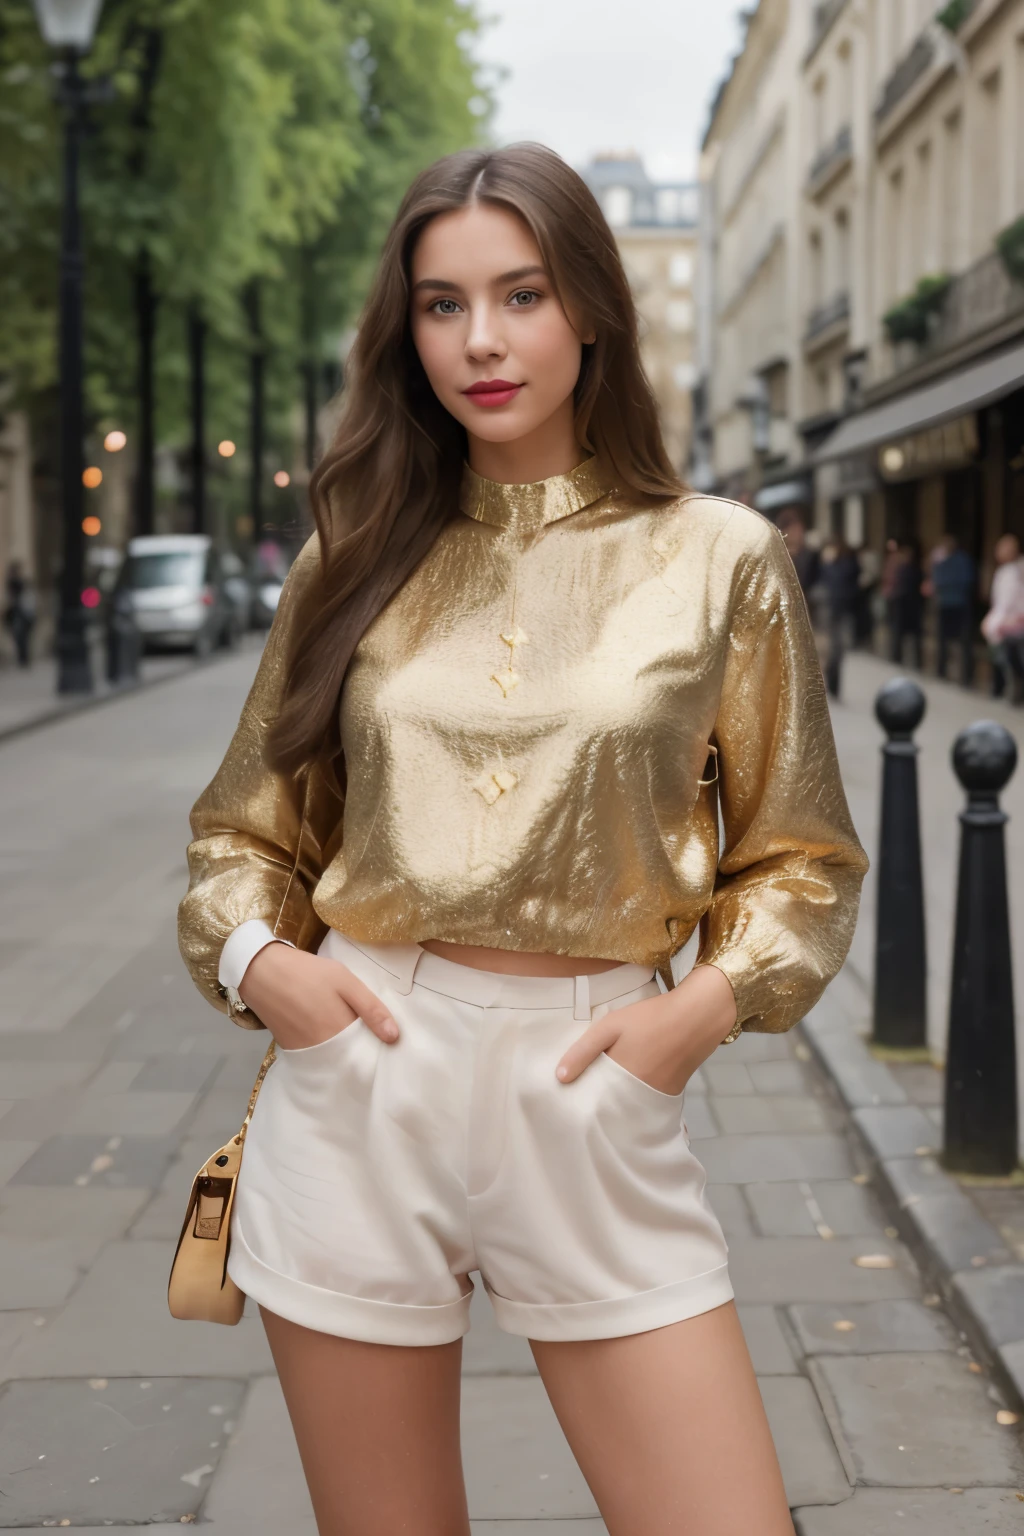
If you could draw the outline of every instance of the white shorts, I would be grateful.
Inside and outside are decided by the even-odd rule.
[[[358,1020],[330,1040],[305,1049],[280,1052],[265,1081],[246,1141],[233,1218],[229,1272],[242,1291],[272,1312],[315,1331],[371,1342],[419,1347],[450,1342],[467,1332],[473,1272],[479,1270],[501,1329],[541,1341],[610,1338],[655,1329],[720,1306],[732,1298],[724,1235],[704,1196],[705,1172],[689,1146],[681,1096],[661,1094],[603,1054],[571,1085],[554,1076],[560,1056],[593,1018],[659,992],[651,970],[628,964],[597,976],[557,979],[505,976],[459,966],[413,946],[355,944],[332,930],[319,953],[343,962],[382,998],[400,1026],[400,1040],[387,1046]]]

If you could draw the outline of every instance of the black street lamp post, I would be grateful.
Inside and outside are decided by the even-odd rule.
[[[44,40],[61,54],[56,95],[64,116],[63,193],[59,287],[60,437],[63,537],[63,551],[56,647],[58,664],[57,689],[62,694],[89,693],[94,686],[87,637],[87,611],[83,604],[84,566],[83,499],[83,388],[82,307],[83,265],[78,196],[79,154],[84,106],[97,95],[79,75],[78,60],[91,46],[102,0],[33,0]]]

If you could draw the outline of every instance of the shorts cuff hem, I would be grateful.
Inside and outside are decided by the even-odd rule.
[[[649,1291],[612,1299],[570,1304],[530,1304],[508,1300],[487,1287],[497,1322],[504,1331],[542,1342],[582,1341],[626,1336],[661,1328],[714,1309],[732,1300],[734,1295],[727,1264],[701,1275]]]
[[[230,1277],[244,1294],[277,1316],[313,1331],[363,1342],[412,1347],[430,1346],[451,1343],[468,1332],[471,1293],[445,1305],[422,1306],[380,1301],[338,1293],[283,1275],[267,1266],[253,1254],[235,1229],[232,1233],[228,1267]]]

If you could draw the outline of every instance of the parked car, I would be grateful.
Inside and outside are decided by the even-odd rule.
[[[207,535],[140,536],[130,540],[118,582],[118,591],[130,595],[132,611],[146,648],[189,648],[200,658],[208,656],[219,645],[234,645],[241,632],[237,610],[227,589],[222,557]]]

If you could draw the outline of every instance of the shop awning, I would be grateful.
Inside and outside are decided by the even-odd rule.
[[[853,416],[844,421],[813,456],[813,463],[821,464],[845,458],[897,438],[937,425],[992,403],[1024,386],[1024,344],[950,374],[936,382],[922,387]]]

